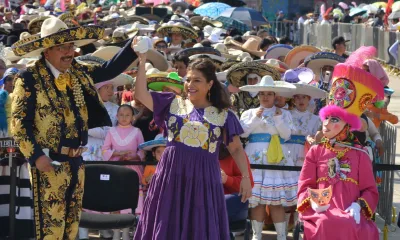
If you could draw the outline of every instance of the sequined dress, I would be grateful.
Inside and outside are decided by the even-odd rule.
[[[153,176],[145,203],[143,213],[137,228],[134,239],[184,239],[207,240],[229,239],[228,221],[218,156],[219,145],[226,135],[226,142],[231,142],[234,136],[240,135],[243,131],[237,118],[231,111],[225,110],[219,112],[216,108],[211,106],[203,109],[195,109],[189,100],[185,100],[170,93],[152,93],[154,105],[154,118],[157,125],[163,127],[168,140],[167,146],[157,167],[156,174]]]

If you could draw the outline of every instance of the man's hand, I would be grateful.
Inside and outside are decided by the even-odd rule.
[[[48,157],[45,155],[43,155],[37,159],[35,163],[37,169],[42,172],[49,172],[55,169],[53,167],[51,164],[52,160]]]

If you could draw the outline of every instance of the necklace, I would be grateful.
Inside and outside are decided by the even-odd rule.
[[[329,141],[325,141],[324,144],[324,146],[328,149],[332,151],[338,156],[336,156],[339,160],[351,149],[346,147],[346,148],[342,150],[338,150],[331,146],[330,142]]]

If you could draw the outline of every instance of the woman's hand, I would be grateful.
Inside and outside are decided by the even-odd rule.
[[[264,111],[264,108],[261,107],[257,110],[256,115],[258,118],[261,118]]]
[[[239,196],[242,196],[241,200],[243,203],[247,201],[252,195],[252,188],[250,180],[251,179],[247,176],[244,177],[243,176],[240,185],[240,189]]]
[[[313,145],[315,143],[315,139],[309,135],[306,137],[307,142],[311,145]]]

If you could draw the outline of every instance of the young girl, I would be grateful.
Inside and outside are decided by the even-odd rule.
[[[118,110],[117,115],[117,126],[110,128],[107,134],[102,150],[104,160],[119,161],[140,161],[144,158],[142,151],[138,150],[138,146],[144,142],[142,132],[137,128],[132,126],[134,111],[130,105],[121,105]],[[142,167],[137,165],[127,165],[127,167],[136,171],[139,178],[139,182],[141,181],[143,173]],[[143,193],[141,189],[140,190],[138,205],[135,212],[137,214],[141,214],[143,207]],[[125,240],[129,239],[129,228],[125,228],[123,231],[123,239]],[[120,239],[120,230],[114,230],[114,239]],[[120,213],[129,213],[131,210],[124,210]]]
[[[163,136],[164,135],[160,134],[155,137],[155,139],[144,143],[140,145],[139,144],[139,149],[146,151],[152,151],[153,159],[159,162],[164,151],[166,147],[167,141]],[[144,173],[142,179],[142,184],[145,186],[149,185],[152,178],[155,173],[156,169],[156,166],[151,165],[147,165],[145,168]]]

